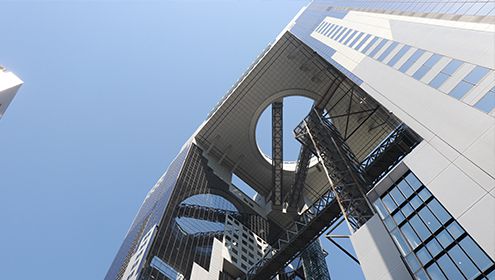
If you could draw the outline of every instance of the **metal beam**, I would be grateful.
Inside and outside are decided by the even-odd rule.
[[[282,191],[283,183],[283,104],[282,100],[278,100],[272,104],[272,173],[274,193],[273,200],[273,204],[276,206],[281,206],[283,201],[283,189]]]

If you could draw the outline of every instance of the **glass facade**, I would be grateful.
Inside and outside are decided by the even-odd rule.
[[[493,279],[495,267],[494,263],[420,181],[412,172],[408,172],[377,200],[373,204],[402,255],[404,261],[416,279]]]

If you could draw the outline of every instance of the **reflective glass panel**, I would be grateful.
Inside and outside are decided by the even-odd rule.
[[[419,180],[413,173],[409,173],[405,178],[405,179],[409,184],[412,188],[412,189],[417,190],[422,184]]]
[[[377,60],[382,61],[397,47],[398,43],[399,42],[392,42],[386,49],[378,58]]]
[[[433,239],[427,243],[426,246],[431,255],[434,257],[443,250],[442,248],[436,239]]]
[[[423,207],[419,212],[419,214],[421,218],[430,230],[431,232],[435,232],[441,226],[439,222],[427,207]]]
[[[416,215],[409,219],[409,223],[410,223],[412,227],[416,232],[422,241],[425,241],[431,234],[425,225],[417,215]]]
[[[468,236],[462,239],[459,244],[470,258],[473,260],[477,267],[483,271],[490,267],[493,263],[487,256],[472,239],[472,238]]]
[[[437,262],[442,271],[444,272],[448,279],[464,279],[464,278],[458,269],[452,261],[447,254],[446,254],[439,258]]]
[[[366,43],[371,36],[370,34],[367,34],[354,49],[356,50],[360,50],[359,49],[364,43]]]
[[[417,49],[412,55],[398,70],[404,73],[423,55],[425,51],[420,49]]]
[[[436,263],[434,263],[431,265],[426,269],[429,275],[432,279],[433,280],[447,280],[441,271]]]
[[[429,84],[432,87],[438,89],[450,76],[441,72],[437,74],[437,76],[430,81]]]
[[[387,65],[392,66],[394,66],[411,47],[408,45],[404,45],[394,56],[387,64]]]
[[[479,271],[473,263],[461,249],[458,245],[453,246],[448,252],[449,255],[454,262],[464,275],[465,276],[469,279],[471,279],[476,276],[480,273]]]
[[[451,96],[457,99],[460,99],[465,96],[466,93],[471,90],[474,86],[473,84],[465,82],[466,81],[460,81],[457,85],[457,86],[452,89],[449,94]]]
[[[413,190],[411,188],[405,181],[404,179],[397,184],[397,186],[402,193],[406,198],[408,198],[413,194]]]
[[[401,228],[401,230],[403,233],[407,241],[408,241],[412,248],[416,248],[421,242],[419,238],[409,224],[410,223],[405,223]]]
[[[443,225],[444,224],[452,217],[450,215],[440,203],[436,199],[432,199],[427,205],[429,208]]]
[[[475,85],[479,83],[479,82],[489,71],[490,70],[486,68],[481,66],[476,66],[463,80]]]
[[[455,59],[451,61],[440,71],[446,74],[451,75],[464,63],[460,62],[462,61],[456,60]]]
[[[378,37],[374,37],[363,49],[361,52],[364,53],[366,53],[370,47],[374,45],[379,38]]]
[[[382,39],[378,45],[369,53],[369,57],[374,57],[383,47],[388,41],[389,40],[383,39]]]
[[[494,87],[483,96],[474,106],[475,107],[484,112],[488,113],[492,111],[495,107],[495,87]]]

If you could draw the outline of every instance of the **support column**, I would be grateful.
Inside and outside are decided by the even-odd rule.
[[[273,206],[282,206],[283,189],[282,191],[283,185],[283,103],[281,98],[272,104],[272,173],[274,193],[273,194]]]

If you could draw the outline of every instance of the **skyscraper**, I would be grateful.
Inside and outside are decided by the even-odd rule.
[[[147,195],[107,275],[106,279],[281,279],[330,279],[318,237],[344,221],[349,227],[351,240],[366,279],[495,279],[495,41],[495,1],[315,1],[302,9],[220,101],[184,146],[163,176]],[[290,96],[303,96],[314,100],[314,105],[297,127],[283,127],[283,99]],[[255,134],[259,116],[267,109],[272,111],[272,149],[270,157],[260,151]],[[283,162],[283,129],[293,130],[301,146],[298,161]],[[231,181],[237,177],[257,192],[255,197],[248,197]]]
[[[15,96],[18,90],[23,83],[16,75],[4,68],[4,67],[0,66],[0,118],[3,116],[7,108]]]

